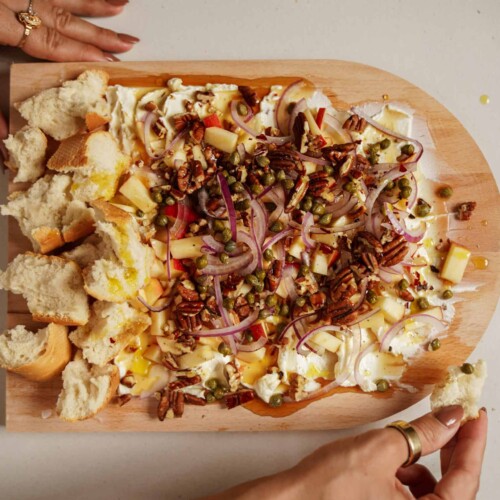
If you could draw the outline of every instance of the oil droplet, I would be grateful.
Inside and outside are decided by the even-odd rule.
[[[481,95],[479,99],[481,104],[485,105],[489,104],[490,100],[490,97],[488,95],[484,94],[482,95]]]
[[[482,220],[481,223],[481,225],[486,227],[487,225],[488,227],[488,220]]]
[[[471,259],[473,264],[476,269],[480,270],[484,270],[488,267],[489,263],[488,259],[484,257],[480,256],[473,256]]]
[[[387,94],[383,94],[383,96],[382,96],[384,101],[388,101],[389,99],[389,95]]]

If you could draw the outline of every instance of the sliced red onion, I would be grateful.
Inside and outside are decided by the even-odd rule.
[[[294,230],[291,228],[287,229],[285,229],[275,235],[271,238],[263,245],[262,250],[264,251],[271,247],[281,240],[294,233]]]
[[[301,251],[301,258],[303,263],[309,267],[310,265],[311,259],[310,255],[307,251],[303,251],[302,253]]]
[[[368,282],[368,278],[364,277],[361,281],[359,287],[360,285],[360,292],[359,290],[360,297],[354,306],[352,310],[355,311],[361,307],[361,306],[365,300]]]
[[[225,252],[224,248],[224,244],[220,242],[216,241],[214,237],[210,235],[204,235],[206,236],[202,236],[202,239],[206,246],[207,246],[212,250],[217,253]]]
[[[313,226],[311,230],[312,234],[326,234],[340,232],[345,232],[361,227],[365,225],[365,219],[360,219],[359,221],[349,224],[343,226],[333,227],[327,227],[329,228]]]
[[[380,352],[387,351],[392,341],[404,327],[407,321],[410,320],[426,324],[437,331],[439,333],[446,329],[447,324],[441,321],[433,316],[425,314],[415,314],[406,317],[392,326],[385,334],[381,340],[380,347]]]
[[[288,331],[292,328],[299,322],[303,320],[312,316],[317,315],[316,311],[313,312],[304,314],[294,319],[288,323],[279,335],[278,340],[282,339],[286,335]]]
[[[234,335],[238,333],[243,331],[251,326],[258,318],[259,314],[259,310],[254,310],[247,318],[238,324],[223,328],[215,329],[211,329],[198,331],[192,333],[196,336],[205,337],[213,337]]]
[[[360,367],[362,361],[364,357],[373,352],[377,349],[377,342],[372,342],[364,349],[360,352],[356,359],[354,369],[354,373],[356,384],[361,387],[362,381]]]
[[[181,237],[187,225],[187,219],[186,221],[187,213],[185,205],[185,200],[177,201],[177,215],[173,225],[170,230],[170,234],[172,238],[177,239]]]
[[[270,200],[277,206],[271,214],[270,213],[268,224],[270,225],[274,222],[280,218],[283,213],[285,205],[285,193],[283,187],[279,185],[273,188],[267,195]]]
[[[326,206],[326,212],[331,213],[333,218],[337,219],[344,215],[348,214],[358,203],[358,199],[353,196],[349,196],[340,202],[330,206]]]
[[[249,251],[239,256],[229,259],[228,263],[224,264],[220,261],[218,257],[208,256],[209,261],[209,265],[201,270],[202,274],[215,276],[217,275],[222,276],[220,275],[230,274],[239,271],[243,269],[247,266],[253,261],[253,256]]]
[[[236,213],[232,199],[228,183],[224,176],[219,171],[218,176],[218,180],[221,190],[224,201],[228,214],[228,215],[233,242],[234,240],[236,242],[237,235],[236,224],[237,224],[236,217]]]
[[[177,145],[180,141],[180,140],[184,138],[188,131],[186,128],[178,133],[177,134],[166,148],[165,152],[172,152]]]
[[[398,235],[402,235],[408,241],[414,243],[421,241],[425,234],[425,225],[422,229],[415,231],[410,231],[400,223],[393,211],[391,205],[387,203],[384,203],[384,207],[388,218],[394,230]]]
[[[256,351],[266,345],[268,338],[265,336],[261,337],[255,341],[249,344],[238,344],[237,347],[238,351],[247,352],[252,352]]]
[[[287,87],[283,92],[277,104],[275,111],[275,120],[278,128],[281,132],[285,134],[289,132],[289,126],[290,120],[287,114],[288,105],[290,104],[292,95],[302,87],[306,84],[304,80],[298,80]]]
[[[253,238],[246,233],[242,231],[238,231],[238,237],[240,241],[246,244],[249,248],[249,253],[251,257],[246,265],[238,270],[239,274],[244,276],[253,272],[258,264],[259,248],[256,244]]]
[[[296,348],[298,353],[302,354],[301,349],[307,340],[311,337],[320,332],[335,332],[344,331],[340,326],[332,325],[321,325],[323,326],[316,327],[308,332],[303,336],[301,338],[298,342]]]
[[[208,217],[213,218],[217,218],[221,216],[224,210],[224,206],[220,206],[216,211],[212,213],[208,210],[207,205],[208,200],[209,196],[205,188],[201,188],[198,192],[198,197],[199,205],[201,209]]]
[[[264,241],[267,230],[268,221],[267,220],[267,211],[260,200],[254,199],[251,202],[251,207],[254,213],[254,217],[251,218],[251,225],[255,230],[255,235],[257,240],[258,246],[262,246]]]
[[[313,214],[310,212],[308,212],[304,215],[301,227],[301,232],[303,241],[307,248],[307,249],[312,250],[316,246],[316,242],[310,237],[310,231],[313,226],[314,222]]]
[[[386,283],[391,283],[395,281],[396,281],[396,275],[388,270],[388,268],[379,268],[379,270],[378,275],[380,279]],[[403,276],[399,275],[398,275],[400,279]]]
[[[168,280],[171,280],[171,261],[170,240],[170,230],[167,228],[166,255],[166,260],[167,274]]]
[[[153,112],[148,112],[145,118],[144,123],[144,145],[147,153],[149,157],[155,160],[160,159],[165,153],[165,149],[156,154],[152,151],[150,139],[151,129],[154,124],[159,118],[157,114]]]
[[[216,301],[218,307],[224,324],[227,327],[231,326],[231,322],[228,313],[223,304],[222,291],[221,289],[220,278],[219,276],[214,276],[214,286]]]
[[[347,130],[343,129],[342,125],[336,118],[332,116],[325,112],[323,123],[327,129],[330,129],[340,137],[346,143],[352,142],[352,137]]]
[[[299,152],[296,152],[296,154],[302,161],[306,161],[312,163],[323,166],[331,165],[331,161],[326,160],[322,158],[318,158],[306,155]]]
[[[240,156],[241,161],[243,162],[245,159],[247,153],[246,152],[245,146],[244,143],[240,143],[237,147],[237,151]]]
[[[407,205],[409,210],[413,209],[418,198],[418,185],[415,177],[413,173],[410,173],[409,180],[410,180],[411,194],[407,201]]]
[[[154,312],[160,312],[166,309],[171,306],[171,301],[167,301],[164,305],[158,306],[152,306],[147,303],[145,299],[144,299],[139,295],[137,295],[137,298],[149,311]]]

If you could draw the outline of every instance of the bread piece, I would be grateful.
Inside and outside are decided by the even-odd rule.
[[[87,238],[79,245],[72,249],[61,254],[61,257],[71,260],[77,263],[80,268],[83,269],[91,265],[103,255],[107,252],[106,247],[98,235],[94,234]]]
[[[109,119],[109,106],[104,96],[106,92],[109,76],[106,72],[98,70],[88,70],[79,75],[77,79],[64,82],[61,87],[57,87],[44,90],[39,93],[16,105],[23,118],[32,126],[39,127],[46,134],[60,141],[79,133],[85,129],[85,121],[87,114],[94,113],[106,119]]]
[[[119,372],[117,367],[113,365],[106,365],[102,367],[92,365],[82,359],[69,362],[63,372],[63,388],[58,398],[56,409],[58,414],[62,419],[72,422],[91,418],[106,406],[116,393],[119,383]]]
[[[47,139],[44,133],[38,127],[25,126],[14,135],[10,135],[4,142],[6,148],[9,154],[9,159],[5,163],[8,167],[16,173],[14,182],[33,182],[43,175],[45,168],[45,159],[47,147]]]
[[[436,385],[431,395],[431,407],[433,411],[449,405],[459,405],[463,407],[464,411],[464,421],[474,419],[479,416],[479,401],[487,374],[486,364],[484,360],[480,360],[473,365],[475,370],[470,374],[464,373],[459,366],[450,367],[446,378],[443,383]]]
[[[34,333],[19,325],[12,329],[4,332],[0,336],[0,367],[19,374],[31,380],[40,382],[48,380],[60,374],[71,358],[71,346],[68,338],[67,327],[50,323],[46,328],[41,329]]]
[[[16,294],[22,294],[27,301],[28,307],[35,321],[79,326],[87,323],[89,319],[89,312],[88,299],[84,289],[81,269],[73,262],[60,257],[52,256],[46,256],[29,252],[19,255],[11,262],[5,272],[0,272],[0,289],[9,290]]]
[[[136,310],[126,303],[119,304],[99,301],[94,303],[89,323],[76,329],[70,336],[72,342],[83,351],[83,355],[86,360],[96,365],[103,366],[112,360],[130,341],[133,337],[145,331],[151,323],[150,317],[146,314]]]
[[[117,189],[120,177],[129,166],[131,159],[120,152],[118,145],[109,132],[103,130],[99,130],[93,133],[74,136],[62,142],[56,152],[49,160],[47,164],[48,168],[58,172],[73,173],[73,183],[71,187],[71,192],[74,198],[88,202],[99,199],[108,200],[113,197]]]
[[[13,216],[17,221],[24,235],[31,240],[34,250],[43,253],[47,253],[61,246],[65,243],[72,242],[91,234],[94,230],[94,220],[93,209],[89,208],[82,201],[72,200],[69,191],[72,180],[69,175],[47,175],[40,179],[28,190],[15,192],[10,196],[8,204],[0,207],[0,214]]]

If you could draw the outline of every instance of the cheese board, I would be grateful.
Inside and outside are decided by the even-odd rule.
[[[383,418],[409,407],[430,393],[434,383],[442,379],[447,367],[463,363],[479,341],[489,322],[497,302],[500,286],[498,273],[500,212],[497,187],[486,161],[474,141],[455,117],[434,99],[412,84],[396,76],[375,68],[350,62],[327,61],[310,61],[130,62],[94,65],[89,63],[33,64],[13,65],[11,73],[11,132],[18,130],[24,122],[12,105],[40,91],[75,77],[87,68],[104,68],[110,75],[112,84],[152,87],[164,85],[169,78],[179,75],[188,85],[205,82],[246,84],[264,88],[273,83],[287,84],[300,77],[310,81],[330,98],[335,107],[343,109],[369,101],[392,100],[403,103],[414,109],[416,115],[425,119],[434,147],[427,153],[432,155],[433,171],[426,173],[431,179],[453,185],[455,202],[478,201],[478,206],[471,221],[459,225],[451,224],[449,235],[441,234],[469,248],[474,254],[466,274],[465,290],[456,306],[456,314],[442,348],[431,355],[423,355],[414,360],[404,376],[402,386],[383,393],[366,393],[348,388],[337,389],[327,397],[270,411],[255,402],[229,411],[218,406],[194,407],[182,418],[160,422],[155,417],[157,403],[154,398],[133,400],[123,408],[113,404],[93,419],[72,424],[61,421],[54,415],[44,418],[54,406],[61,384],[59,380],[37,385],[12,374],[7,375],[7,429],[14,431],[242,431],[329,429],[351,427]],[[9,294],[8,311],[8,326],[31,323],[24,301]],[[14,221],[9,221],[9,261],[19,253],[30,249]]]

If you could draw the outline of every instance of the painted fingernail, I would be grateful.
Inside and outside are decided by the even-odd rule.
[[[120,33],[117,35],[120,40],[128,44],[135,44],[139,42],[140,40],[139,38],[126,34]]]
[[[121,60],[112,54],[105,53],[104,56],[107,61],[114,62],[118,62]]]
[[[116,6],[118,7],[126,5],[128,2],[129,4],[129,0],[106,0],[107,2],[108,3],[114,6]]]
[[[452,405],[443,408],[434,414],[435,418],[447,427],[452,427],[463,418],[464,412],[463,408],[459,405]]]
[[[484,411],[485,414],[487,414],[487,408],[483,406],[483,407],[480,408],[481,411]]]

